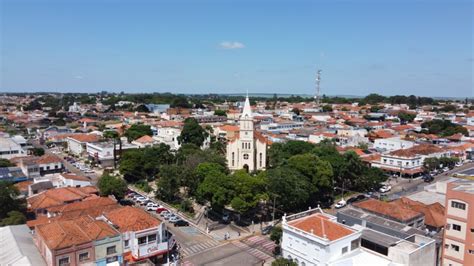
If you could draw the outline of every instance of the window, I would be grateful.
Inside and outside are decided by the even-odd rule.
[[[233,151],[232,154],[232,165],[233,167],[235,162],[234,157],[235,153]]]
[[[151,235],[148,235],[148,243],[153,242],[155,242],[157,238],[157,235],[155,234]]]
[[[108,255],[116,253],[116,246],[109,246],[111,247],[107,247],[107,255]]]
[[[144,244],[146,244],[147,240],[147,237],[146,236],[138,238],[138,243],[139,245]]]
[[[245,143],[242,143],[242,149],[245,149]]]
[[[451,207],[456,208],[463,210],[465,210],[466,206],[466,204],[460,202],[452,201],[451,203]]]
[[[471,250],[470,248],[469,253],[470,254],[474,254],[474,250]]]
[[[358,239],[351,241],[351,251],[357,249],[359,246],[359,239]]]
[[[474,233],[474,228],[472,228],[470,229],[471,233]]]
[[[348,252],[348,247],[343,247],[342,250],[342,254],[344,254]]]
[[[460,231],[461,231],[461,226],[457,224],[453,224],[452,226],[453,230]]]
[[[58,263],[59,265],[60,266],[65,266],[69,265],[69,257],[67,257],[59,259]]]
[[[80,262],[87,261],[89,258],[89,252],[83,252],[85,253],[80,253],[79,256],[79,260]]]
[[[244,154],[243,157],[246,161],[247,160],[249,159],[249,155],[248,154]]]
[[[106,258],[106,263],[108,264],[113,262],[118,261],[118,257],[117,256],[113,256],[113,257]]]
[[[262,157],[263,159],[262,153],[259,153],[259,164],[261,168],[262,166]]]
[[[457,245],[451,244],[451,249],[455,250],[455,251],[459,252],[459,246]]]
[[[125,240],[124,242],[124,246],[127,247],[129,246],[129,240]]]

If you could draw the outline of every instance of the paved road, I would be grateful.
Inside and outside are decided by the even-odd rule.
[[[203,252],[184,259],[182,265],[186,266],[205,265],[261,265],[266,261],[269,261],[273,259],[272,254],[269,247],[274,246],[274,243],[266,237],[262,236],[254,236],[240,241],[236,240],[214,248],[207,250]]]

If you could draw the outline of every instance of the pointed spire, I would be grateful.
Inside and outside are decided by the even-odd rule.
[[[250,103],[248,95],[248,91],[247,90],[247,94],[243,109],[242,116],[243,117],[252,117],[252,115]]]

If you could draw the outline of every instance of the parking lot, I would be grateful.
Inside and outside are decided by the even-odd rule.
[[[140,207],[148,211],[152,215],[165,223],[168,229],[177,241],[177,250],[182,258],[194,255],[203,252],[208,249],[220,245],[219,241],[208,236],[192,223],[184,216],[168,207],[165,207],[156,200],[134,191],[133,194],[128,194],[126,198],[132,204]]]

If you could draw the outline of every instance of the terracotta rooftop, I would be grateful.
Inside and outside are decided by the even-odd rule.
[[[56,163],[60,163],[63,161],[58,157],[54,155],[46,154],[42,156],[37,160],[38,165],[39,164],[47,164]]]
[[[100,137],[94,134],[77,134],[67,137],[73,139],[79,142],[98,142]]]
[[[415,211],[411,209],[406,206],[396,203],[392,202],[386,202],[374,199],[370,199],[353,204],[353,206],[363,209],[372,213],[377,214],[384,216],[403,222],[410,220],[418,216],[422,215],[422,213]]]
[[[128,207],[119,208],[105,213],[106,218],[110,221],[115,225],[118,226],[118,230],[122,233],[132,231],[139,231],[159,226],[161,223],[161,221],[155,218],[143,210],[138,208],[127,206]]]
[[[52,189],[43,192],[37,195],[28,198],[27,201],[29,205],[31,210],[39,209],[43,209],[56,206],[62,205],[68,202],[72,202],[81,200],[93,194],[98,193],[97,188],[89,186],[90,187],[73,188],[75,187],[68,187]]]
[[[313,234],[321,238],[326,238],[331,241],[339,239],[352,234],[354,231],[336,222],[331,221],[325,216],[319,213],[318,213],[288,222],[288,226],[289,225],[303,231],[307,233]]]
[[[152,137],[148,135],[145,135],[135,140],[135,142],[142,143],[152,143],[156,141],[152,138]]]
[[[52,250],[61,249],[89,242],[107,237],[118,235],[119,233],[104,221],[95,220],[90,217],[83,216],[78,219],[72,220],[63,220],[53,221],[47,224],[38,225],[35,230],[39,237],[43,239],[46,245]]]
[[[238,131],[241,129],[238,126],[234,125],[224,125],[220,127],[221,130],[226,131]]]
[[[430,154],[443,152],[443,149],[437,146],[430,144],[419,144],[421,145],[416,145],[410,148],[406,149],[401,149],[390,152],[389,154],[393,156],[404,157],[413,157],[419,155],[428,155]]]
[[[422,203],[417,201],[415,201],[405,197],[396,200],[391,203],[398,204],[403,206],[409,208],[414,211],[423,213],[425,216],[425,224],[434,227],[439,228],[445,226],[445,219],[444,215],[445,209],[440,203],[435,203],[428,205]]]
[[[79,175],[68,173],[63,173],[60,175],[66,179],[70,179],[80,181],[91,181],[89,180],[91,179],[86,176]]]
[[[101,206],[114,205],[118,203],[113,199],[108,197],[96,197],[98,198],[94,198],[77,202],[72,203],[65,205],[52,207],[47,209],[50,212],[64,212],[80,210],[88,209],[94,207]]]

